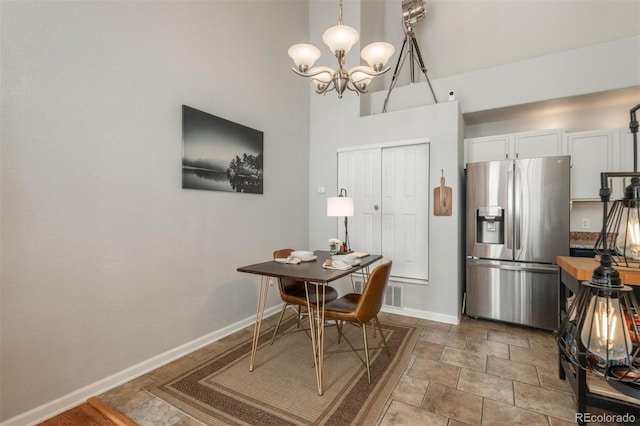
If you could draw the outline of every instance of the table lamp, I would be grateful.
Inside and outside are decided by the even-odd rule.
[[[349,243],[348,232],[348,217],[354,217],[354,207],[353,198],[347,196],[347,190],[341,187],[338,197],[329,197],[327,200],[327,216],[332,217],[340,217],[344,216],[345,234],[346,253],[351,251]]]

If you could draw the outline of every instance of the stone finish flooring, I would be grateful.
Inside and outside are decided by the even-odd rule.
[[[403,376],[385,406],[377,426],[420,425],[547,425],[558,426],[575,424],[576,401],[569,383],[558,378],[557,365],[557,347],[553,333],[496,322],[464,317],[459,326],[382,313],[381,320],[393,315],[394,321],[422,326],[423,330]],[[174,362],[99,396],[107,403],[141,425],[193,426],[202,424],[144,390],[143,387],[174,368],[196,363],[206,357],[207,346]],[[276,316],[263,320],[263,330],[274,325]],[[253,326],[237,332],[252,334]],[[211,345],[225,345],[224,338]]]

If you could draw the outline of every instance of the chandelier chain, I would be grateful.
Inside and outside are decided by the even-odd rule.
[[[343,25],[343,1],[341,0],[339,0],[339,12],[338,25]]]

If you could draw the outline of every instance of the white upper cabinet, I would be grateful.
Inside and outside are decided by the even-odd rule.
[[[613,130],[601,130],[583,132],[567,133],[567,141],[568,153],[571,157],[571,198],[575,200],[580,199],[587,200],[592,199],[599,200],[599,190],[601,186],[600,177],[600,172],[614,171],[614,151]]]
[[[514,134],[514,149],[515,158],[533,158],[554,156],[563,155],[565,151],[564,146],[563,130],[559,129],[553,129],[549,130]]]
[[[482,162],[508,159],[512,144],[512,135],[497,135],[499,136],[484,137],[465,139],[465,147],[466,159],[465,163],[474,162]]]
[[[466,163],[522,158],[531,158],[563,155],[564,151],[563,129],[551,129],[549,130],[517,133],[486,137],[470,138],[465,140]]]
[[[575,200],[600,200],[599,191],[601,186],[600,173],[605,172],[634,172],[633,151],[633,140],[631,132],[625,128],[613,129],[567,133],[567,139],[568,153],[572,158],[571,189],[571,198]],[[608,185],[612,189],[611,200],[620,199],[624,196],[624,187],[629,183],[629,179],[615,178],[609,180]]]

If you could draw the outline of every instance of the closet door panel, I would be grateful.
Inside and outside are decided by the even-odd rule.
[[[338,154],[338,189],[345,188],[349,197],[354,197],[354,217],[348,219],[350,245],[353,250],[374,253],[381,253],[380,220],[381,215],[380,204],[380,149],[365,150],[342,152]],[[339,219],[338,224],[338,229],[343,228],[343,219]],[[343,235],[342,231],[337,235]]]
[[[428,222],[429,200],[429,168],[428,145],[422,144],[386,148],[382,149],[382,210],[385,217],[385,223],[394,224],[382,227],[383,254],[394,260],[392,275],[401,277],[428,280]]]
[[[354,217],[349,219],[349,233],[351,249],[355,250],[381,254],[394,262],[392,276],[424,281],[428,281],[428,231],[429,207],[429,145],[425,143],[339,152],[338,157],[338,189],[345,188],[349,196],[354,198]],[[343,235],[341,228],[343,221],[338,220],[338,235]]]

